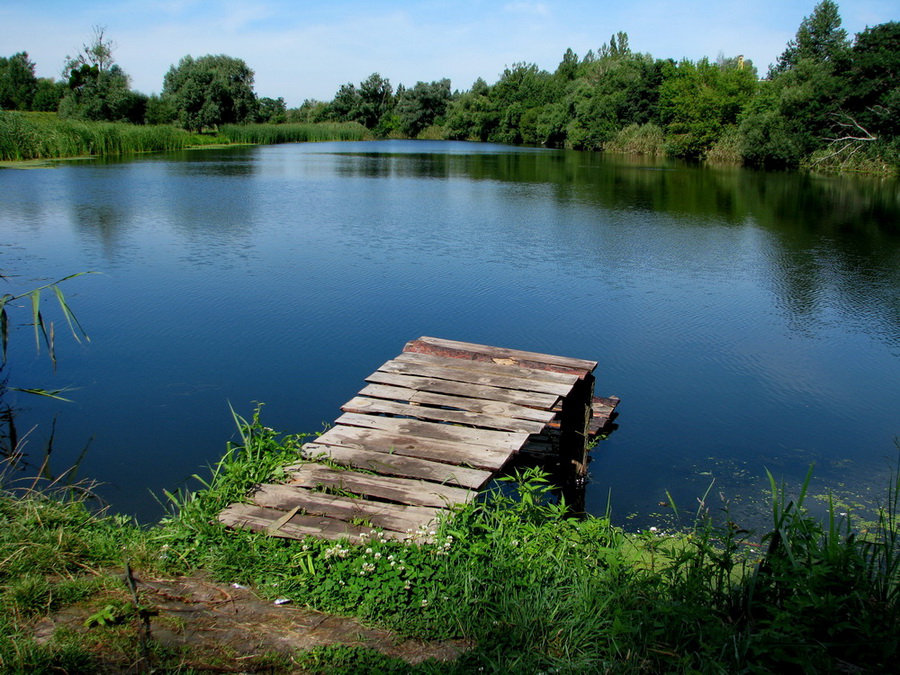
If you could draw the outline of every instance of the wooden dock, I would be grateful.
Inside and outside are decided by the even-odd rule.
[[[426,529],[451,505],[469,502],[518,452],[560,453],[572,462],[574,471],[586,472],[588,435],[603,431],[614,414],[618,399],[594,399],[593,388],[597,362],[426,337],[408,343],[401,354],[366,378],[367,385],[341,408],[344,413],[329,430],[301,449],[308,461],[288,467],[286,483],[261,485],[250,497],[250,503],[231,504],[218,517],[226,525],[264,531],[274,536],[298,539],[308,536],[359,541],[377,527],[385,538],[406,539]]]

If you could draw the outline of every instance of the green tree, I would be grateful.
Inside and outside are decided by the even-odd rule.
[[[823,0],[813,8],[811,16],[804,17],[794,39],[790,41],[775,65],[770,68],[770,77],[794,68],[804,59],[810,59],[816,62],[834,62],[846,57],[849,46],[846,29],[841,28],[842,22],[837,3],[832,0]]]
[[[698,62],[682,61],[665,79],[660,87],[659,102],[659,115],[664,125],[673,154],[687,157],[702,157],[721,136],[725,128],[736,124],[740,113],[755,93],[757,84],[756,70],[751,66],[736,59],[722,60],[715,64],[704,58]]]
[[[563,82],[569,82],[573,80],[577,77],[579,69],[579,60],[577,54],[569,47],[564,54],[562,60],[554,73],[554,77]]]
[[[578,76],[569,86],[567,95],[569,118],[565,133],[567,145],[575,148],[600,149],[622,128],[630,124],[645,124],[654,118],[663,68],[670,62],[654,62],[650,55],[630,52],[627,34],[620,32],[612,37],[609,44],[599,50],[600,56],[583,61],[578,71]]]
[[[287,121],[287,110],[285,102],[283,98],[274,99],[267,97],[261,97],[258,102],[258,109],[257,118],[259,122],[275,124],[283,123]]]
[[[447,107],[451,99],[451,83],[449,79],[445,78],[431,83],[419,82],[412,88],[403,90],[399,96],[396,111],[401,131],[414,139],[422,131],[433,124],[446,113]]]
[[[370,129],[374,129],[383,117],[391,112],[394,106],[393,89],[390,81],[376,72],[371,74],[367,79],[360,83],[358,91],[358,103],[354,119]]]
[[[145,123],[149,125],[159,125],[174,124],[177,120],[177,112],[171,98],[159,96],[154,94],[150,96],[147,101],[145,115]]]
[[[68,83],[68,90],[59,105],[60,116],[99,121],[128,121],[136,123],[143,122],[147,97],[130,90],[130,80],[125,72],[114,60],[115,43],[107,38],[103,27],[95,26],[93,40],[74,56],[67,56],[63,74]]]
[[[299,108],[292,108],[287,111],[287,121],[293,123],[301,122],[308,123],[316,123],[326,121],[329,117],[329,104],[323,101],[312,99],[305,99]]]
[[[554,93],[552,75],[546,71],[538,69],[536,65],[522,62],[514,64],[505,70],[496,84],[490,90],[491,103],[496,112],[497,126],[489,133],[489,140],[504,143],[519,143],[526,142],[536,136],[534,128],[538,114],[532,113],[526,116],[526,112],[532,109],[540,108],[552,102]],[[523,129],[523,117],[526,123]]]
[[[339,122],[357,121],[360,115],[361,97],[354,84],[348,83],[341,86],[329,106],[328,114],[329,118]]]
[[[833,74],[831,64],[802,58],[797,65],[768,82],[761,83],[761,95],[749,104],[740,123],[741,132],[744,137],[743,152],[745,161],[751,164],[766,166],[797,166],[807,157],[824,146],[831,135],[844,95],[844,82]]]
[[[185,129],[198,131],[228,123],[242,123],[252,121],[258,110],[258,103],[253,89],[254,73],[243,60],[225,55],[207,55],[195,59],[188,54],[180,60],[178,66],[171,66],[164,78],[162,97],[169,100],[177,113],[177,121]]]
[[[900,135],[900,113],[895,102],[900,102],[900,22],[894,21],[866,29],[857,35],[850,56],[850,68],[846,75],[848,83],[848,95],[845,106],[858,122],[875,134],[894,136]]]
[[[445,117],[445,133],[447,138],[457,140],[474,140],[487,141],[498,122],[498,114],[490,99],[490,87],[482,78],[478,78],[469,91],[463,93],[449,103]]]
[[[8,58],[0,57],[0,109],[13,110],[31,110],[37,89],[37,79],[34,74],[35,64],[30,61],[27,52],[20,52]]]
[[[761,89],[761,95],[747,107],[740,123],[740,131],[743,138],[743,156],[747,163],[766,166],[796,166],[815,152],[824,148],[835,135],[835,124],[842,124],[842,112],[847,96],[847,80],[845,76],[851,62],[851,54],[836,2],[824,0],[815,7],[812,15],[805,17],[796,34],[776,64],[769,69],[768,81]]]
[[[32,103],[32,110],[47,112],[56,112],[62,99],[68,91],[66,83],[62,81],[55,81],[49,78],[38,78],[34,97]]]

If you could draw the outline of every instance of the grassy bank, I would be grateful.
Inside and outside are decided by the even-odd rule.
[[[254,419],[239,421],[240,437],[198,491],[166,495],[172,512],[157,526],[143,530],[120,518],[92,515],[83,499],[62,500],[32,491],[16,496],[7,490],[0,500],[0,668],[8,672],[50,671],[91,672],[111,649],[145,665],[173,671],[202,670],[184,653],[166,652],[141,632],[141,626],[157,620],[137,596],[130,600],[120,574],[126,563],[143,574],[183,574],[199,570],[217,579],[254,587],[260,595],[363,619],[421,639],[466,638],[475,646],[452,664],[428,662],[415,668],[364,649],[327,649],[297,657],[311,672],[839,672],[888,672],[896,669],[900,583],[896,482],[891,486],[879,519],[863,533],[833,512],[824,524],[812,519],[803,507],[806,485],[793,495],[772,480],[772,529],[756,538],[728,520],[700,510],[686,532],[626,534],[605,518],[575,519],[548,498],[550,487],[538,472],[518,477],[514,497],[498,495],[459,510],[436,530],[430,543],[407,545],[383,540],[375,530],[364,546],[321,541],[288,542],[248,532],[225,530],[215,523],[215,514],[257,482],[278,476],[280,465],[297,459],[302,437],[278,435]],[[39,642],[33,629],[40,618],[74,603],[88,603],[100,618],[105,609],[114,620]],[[270,660],[265,672],[289,672],[291,665]]]
[[[0,112],[0,161],[14,161],[68,158],[86,156],[114,156],[145,152],[169,151],[215,144],[246,143],[272,143],[340,140],[360,140],[366,137],[366,129],[357,123],[337,124],[229,125],[225,125],[215,134],[196,134],[168,125],[134,125],[125,123],[89,122],[61,119],[54,113],[32,113]]]
[[[344,141],[355,141],[364,140],[371,137],[369,131],[359,123],[352,122],[348,123],[306,123],[229,125],[223,125],[219,130],[219,135],[231,143],[266,144],[273,144],[297,142]]]

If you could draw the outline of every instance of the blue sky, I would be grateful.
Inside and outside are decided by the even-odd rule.
[[[815,0],[753,0],[722,2],[691,0],[585,0],[530,2],[471,0],[406,0],[391,2],[355,0],[258,0],[214,2],[210,0],[66,0],[0,0],[0,56],[27,50],[41,77],[58,77],[67,54],[73,54],[91,37],[93,25],[102,25],[116,45],[115,59],[132,78],[132,88],[148,93],[159,93],[165,72],[184,55],[226,54],[244,59],[255,72],[256,91],[261,96],[284,97],[289,106],[299,106],[305,98],[331,99],[341,83],[358,83],[376,70],[395,86],[450,77],[454,89],[467,89],[478,76],[493,84],[507,65],[526,60],[552,72],[569,46],[580,56],[604,43],[617,31],[627,32],[633,50],[673,59],[745,55],[764,74],[814,7]],[[867,27],[900,18],[898,0],[839,0],[843,25],[851,35]]]

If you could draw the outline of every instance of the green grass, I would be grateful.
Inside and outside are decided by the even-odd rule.
[[[138,126],[124,123],[88,122],[61,119],[51,113],[30,113],[0,112],[0,161],[119,155],[143,152],[177,150],[188,146],[192,135],[170,126]]]
[[[604,145],[604,150],[609,152],[655,156],[665,156],[664,133],[661,127],[651,123],[642,125],[632,124],[619,130],[609,142]]]
[[[150,572],[177,574],[200,569],[218,579],[253,586],[262,597],[284,597],[319,610],[353,616],[420,639],[465,638],[475,645],[454,664],[427,663],[415,669],[366,649],[335,647],[300,655],[295,662],[314,672],[537,672],[729,673],[734,672],[886,672],[896,669],[900,599],[900,547],[897,535],[898,481],[890,484],[877,521],[863,531],[831,509],[824,523],[814,519],[804,507],[810,479],[793,492],[771,478],[771,527],[759,537],[743,530],[724,514],[711,514],[703,508],[688,517],[692,524],[681,532],[627,534],[605,517],[575,518],[550,498],[551,485],[535,470],[515,477],[509,490],[458,510],[418,546],[383,539],[375,530],[363,545],[315,540],[286,541],[251,532],[226,530],[215,522],[216,513],[260,481],[278,479],[283,464],[297,460],[303,436],[282,436],[261,424],[258,408],[248,421],[236,416],[240,438],[196,490],[167,495],[171,513],[158,525],[143,531],[122,520],[91,514],[84,503],[31,493],[17,497],[5,494],[0,502],[0,607],[0,657],[23,673],[25,663],[64,664],[95,654],[76,638],[39,646],[27,638],[27,622],[66,603],[109,592],[102,580],[83,585],[84,570],[102,571],[124,558]]]
[[[210,145],[240,143],[273,143],[342,140],[361,140],[368,137],[366,129],[357,123],[338,124],[223,125],[216,134],[195,134],[169,125],[134,125],[125,123],[91,122],[61,119],[54,113],[24,113],[0,111],[0,161],[18,161],[67,158],[85,156],[112,156],[148,152],[170,151]]]
[[[219,135],[232,143],[273,144],[299,142],[339,141],[353,141],[364,140],[371,137],[370,132],[358,122],[349,123],[307,123],[224,125],[219,129]]]

